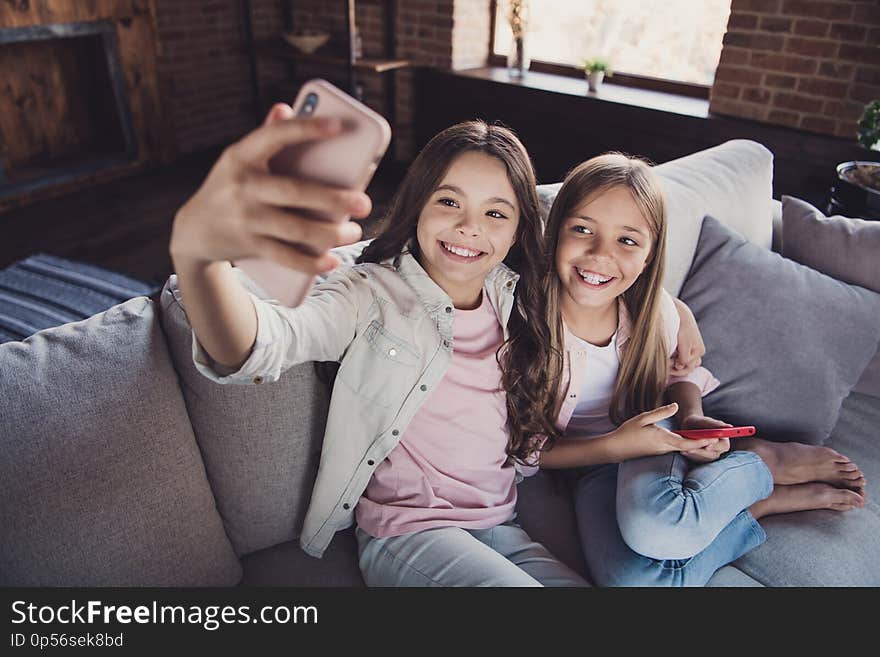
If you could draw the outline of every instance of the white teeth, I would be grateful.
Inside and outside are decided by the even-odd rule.
[[[465,257],[474,257],[479,255],[482,253],[479,251],[474,251],[461,247],[456,246],[445,242],[441,242],[444,247],[451,252],[458,255]]]
[[[577,269],[580,276],[587,282],[591,284],[598,285],[604,284],[608,282],[614,278],[610,277],[605,278],[601,275],[579,269]]]

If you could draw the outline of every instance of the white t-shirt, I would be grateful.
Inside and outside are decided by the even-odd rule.
[[[614,333],[608,345],[600,347],[576,337],[576,349],[584,349],[586,353],[587,371],[582,388],[579,393],[576,407],[568,424],[565,435],[568,438],[576,438],[591,437],[610,432],[616,428],[609,416],[611,400],[620,365],[616,341],[618,332]]]

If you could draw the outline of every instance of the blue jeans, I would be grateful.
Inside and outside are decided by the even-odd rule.
[[[457,527],[444,527],[425,530],[394,537],[374,538],[359,528],[356,532],[359,550],[359,563],[366,585],[373,587],[536,587],[545,586],[572,587],[589,585],[582,577],[558,560],[542,545],[531,540],[524,530],[512,521],[489,529],[464,529]]]
[[[766,538],[764,531],[748,511],[748,507],[773,493],[773,480],[768,468],[756,453],[733,450],[712,463],[695,464],[676,452],[590,468],[582,471],[574,483],[575,507],[583,552],[594,582],[600,586],[703,586],[717,570],[763,543]]]

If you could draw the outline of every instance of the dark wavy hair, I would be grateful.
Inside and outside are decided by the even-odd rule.
[[[467,152],[479,152],[496,158],[504,164],[520,208],[520,217],[515,241],[503,262],[520,276],[515,291],[515,305],[508,324],[509,337],[495,354],[502,371],[502,382],[507,398],[508,455],[523,463],[533,452],[539,435],[555,431],[555,420],[549,412],[543,414],[535,410],[549,407],[541,397],[550,387],[543,364],[549,359],[550,339],[542,290],[542,280],[547,268],[541,227],[534,169],[526,149],[512,130],[504,126],[476,120],[456,124],[444,130],[431,139],[409,168],[393,200],[385,222],[386,229],[365,248],[357,261],[377,263],[395,257],[408,249],[416,259],[421,259],[416,235],[418,219],[425,205],[456,158]]]

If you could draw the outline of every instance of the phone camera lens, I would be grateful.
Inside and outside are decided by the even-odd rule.
[[[305,115],[309,115],[313,113],[317,105],[318,99],[317,94],[313,93],[309,93],[306,97],[301,110],[301,114]]]

